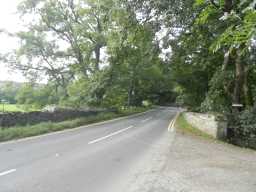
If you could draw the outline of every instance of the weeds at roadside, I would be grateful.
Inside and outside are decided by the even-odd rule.
[[[192,125],[187,122],[183,114],[181,113],[177,119],[175,123],[175,127],[178,128],[176,129],[182,133],[187,133],[198,136],[210,139],[213,139],[213,137],[192,126]]]

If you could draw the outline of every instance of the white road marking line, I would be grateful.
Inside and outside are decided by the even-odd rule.
[[[153,118],[151,117],[148,118],[143,120],[140,122],[144,123],[150,120],[151,119]]]
[[[4,176],[11,173],[16,172],[16,169],[10,169],[12,170],[5,171],[0,173],[0,176]]]
[[[89,144],[93,144],[101,141],[113,136],[119,134],[128,130],[134,127],[135,126],[130,126],[126,128],[112,133],[103,137],[99,138],[89,142],[88,144],[91,145]]]

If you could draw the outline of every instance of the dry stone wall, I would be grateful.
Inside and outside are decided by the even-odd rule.
[[[63,121],[77,118],[82,117],[86,117],[96,115],[101,112],[105,112],[101,110],[90,110],[86,111],[74,110],[63,110],[65,111],[45,112],[39,112],[41,111],[36,112],[32,112],[24,113],[20,112],[10,113],[6,113],[0,114],[0,127],[8,128],[9,127],[19,125],[25,125],[29,124],[31,125],[43,122],[59,122]]]
[[[218,120],[217,116],[210,114],[196,113],[190,112],[186,112],[185,111],[184,116],[188,123],[189,123],[193,126],[206,133],[209,135],[213,136],[213,137],[218,139],[225,140],[227,136],[227,122],[219,119]]]

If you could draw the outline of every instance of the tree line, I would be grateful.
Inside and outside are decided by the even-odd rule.
[[[26,0],[19,5],[18,10],[25,22],[26,30],[13,34],[20,39],[20,48],[2,57],[12,68],[22,71],[32,82],[46,78],[52,95],[57,95],[57,103],[61,103],[76,106],[86,105],[107,106],[120,106],[124,105],[133,106],[141,105],[144,100],[157,103],[164,102],[172,97],[172,86],[169,81],[169,70],[165,62],[159,56],[160,50],[154,34],[157,32],[157,27],[154,23],[144,22],[138,19],[138,13],[129,1],[109,0],[100,1],[96,0],[80,1],[67,0],[63,1],[48,0],[44,1],[36,1]]]
[[[232,110],[232,104],[242,104],[244,108],[250,110],[256,104],[256,42],[255,38],[256,28],[256,20],[255,1],[251,0],[107,0],[101,1],[97,0],[23,0],[17,9],[24,21],[25,29],[13,35],[20,39],[20,47],[1,58],[13,68],[22,71],[32,82],[41,79],[47,79],[47,84],[44,91],[48,93],[42,97],[49,98],[49,103],[60,103],[73,106],[91,105],[96,106],[137,106],[146,101],[156,104],[163,104],[176,102],[187,106],[194,110],[205,111],[228,112]]]

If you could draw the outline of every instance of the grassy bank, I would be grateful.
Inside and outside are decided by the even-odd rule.
[[[175,125],[176,129],[182,133],[186,133],[191,134],[198,136],[202,136],[201,137],[213,139],[213,137],[205,133],[188,123],[184,117],[183,113],[181,113],[177,119],[175,123]]]
[[[108,112],[99,114],[94,116],[80,118],[72,120],[65,121],[57,123],[51,122],[44,122],[39,124],[33,125],[22,126],[18,126],[7,128],[0,128],[0,142],[16,139],[44,134],[73,128],[81,126],[112,119],[137,113],[143,112],[147,110],[146,108],[134,108],[132,109],[125,109],[121,110],[117,113]]]

